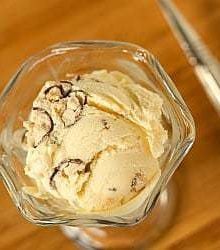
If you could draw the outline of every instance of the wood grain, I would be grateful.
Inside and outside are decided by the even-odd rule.
[[[173,177],[178,186],[179,196],[178,210],[171,228],[157,241],[152,249],[220,249],[220,130],[220,120],[207,98],[200,84],[194,75],[182,52],[164,20],[154,0],[92,0],[68,0],[64,1],[58,0],[1,0],[0,9],[0,91],[3,88],[17,68],[26,58],[51,44],[68,40],[98,39],[121,40],[136,43],[150,50],[157,57],[176,84],[191,110],[195,120],[197,129],[197,139],[195,145]],[[41,228],[30,224],[21,217],[12,203],[2,183],[0,183],[0,250],[28,250],[32,249],[43,250],[66,250],[75,249],[70,241],[65,238],[57,228]],[[215,55],[220,59],[220,0],[178,0],[176,2],[188,19],[194,26]]]

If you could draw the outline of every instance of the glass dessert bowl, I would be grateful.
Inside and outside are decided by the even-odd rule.
[[[192,145],[195,137],[194,123],[190,113],[182,98],[170,79],[155,58],[146,50],[136,45],[121,42],[103,41],[81,41],[62,43],[48,48],[27,60],[12,78],[2,93],[0,99],[1,116],[0,131],[0,148],[1,157],[0,172],[5,185],[13,201],[23,216],[32,223],[40,225],[57,225],[72,226],[63,228],[66,233],[76,235],[76,231],[71,228],[76,226],[91,227],[111,226],[124,227],[133,225],[145,219],[157,201],[160,206],[159,213],[174,206],[168,204],[172,197],[168,198],[173,193],[166,189],[168,181]],[[116,70],[126,74],[143,87],[157,93],[163,100],[163,124],[168,132],[168,138],[163,155],[158,158],[162,174],[148,196],[143,192],[124,205],[120,208],[105,212],[86,212],[78,213],[54,200],[43,200],[25,192],[24,187],[30,185],[30,180],[24,172],[26,153],[22,146],[22,139],[24,135],[23,121],[27,120],[32,104],[43,84],[49,80],[59,81],[64,79],[68,80],[74,76],[101,69],[112,71]]]

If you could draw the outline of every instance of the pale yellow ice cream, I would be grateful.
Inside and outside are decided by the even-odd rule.
[[[27,153],[25,172],[33,181],[32,193],[41,198],[53,198],[67,200],[76,211],[104,211],[119,207],[136,196],[149,185],[155,185],[161,173],[158,159],[164,151],[164,144],[167,139],[167,132],[161,124],[162,106],[163,102],[159,95],[148,90],[135,83],[126,75],[116,71],[110,72],[102,70],[78,76],[71,80],[57,81],[48,81],[43,87],[33,104],[33,108],[28,121],[24,122],[24,126],[27,130],[26,135],[27,143],[26,147]]]

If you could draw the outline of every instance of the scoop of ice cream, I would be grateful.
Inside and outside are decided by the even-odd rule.
[[[94,211],[103,211],[121,206],[136,196],[154,180],[158,179],[160,175],[160,170],[158,159],[164,151],[164,144],[167,139],[167,133],[161,123],[162,106],[163,102],[159,95],[148,90],[135,83],[127,76],[119,72],[109,72],[102,70],[78,76],[70,81],[50,81],[45,84],[34,102],[28,121],[25,122],[27,145],[26,144],[27,154],[25,172],[32,180],[36,190],[32,194],[42,198],[54,198],[67,200],[75,210]]]

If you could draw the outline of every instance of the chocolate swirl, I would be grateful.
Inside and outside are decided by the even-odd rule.
[[[84,169],[83,171],[77,170],[77,173],[80,174],[90,172],[90,166],[91,162],[86,163],[80,159],[76,158],[77,159],[73,159],[69,158],[71,159],[66,159],[62,161],[53,169],[53,173],[51,175],[49,179],[50,185],[53,187],[55,187],[54,179],[57,174],[61,171],[62,171],[66,168],[70,166],[70,164],[83,165],[84,165]]]
[[[52,102],[57,102],[61,99],[68,97],[69,97],[72,91],[72,89],[71,88],[65,91],[62,85],[58,84],[51,86],[47,88],[44,92],[45,95],[48,100]],[[60,92],[60,96],[56,99],[54,99],[48,98],[48,95],[52,89],[56,89],[55,88],[59,90]],[[65,81],[65,83],[71,84],[72,87],[72,83],[68,81]],[[60,82],[64,83],[64,79],[63,81]]]
[[[65,127],[67,128],[72,126],[81,119],[82,113],[85,105],[87,105],[88,101],[88,94],[83,90],[72,90],[72,92],[70,92],[75,94],[75,98],[77,98],[79,105],[76,107],[77,108],[71,111],[75,114],[70,118],[74,119],[68,124],[68,123],[69,122],[65,121],[64,117],[65,111],[63,114],[61,118]],[[78,94],[80,93],[81,95]]]
[[[44,109],[39,107],[33,107],[33,111],[36,111],[41,113],[47,116],[50,123],[50,126],[48,130],[37,143],[35,143],[33,147],[35,148],[40,144],[41,144],[46,137],[49,137],[54,128],[54,123],[52,118],[48,112]]]

